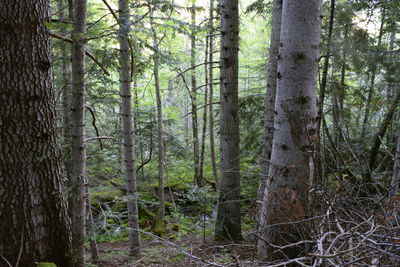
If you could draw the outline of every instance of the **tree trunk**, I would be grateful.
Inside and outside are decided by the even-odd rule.
[[[361,135],[359,140],[364,140],[366,134],[368,122],[372,99],[375,87],[375,80],[377,68],[377,66],[376,62],[371,62],[371,79],[368,94],[366,106],[364,116]],[[385,19],[385,7],[382,7],[382,12],[381,23],[379,32],[377,45],[378,49],[380,48],[383,34],[383,31]]]
[[[327,80],[327,76],[328,72],[330,55],[331,51],[331,42],[332,38],[333,26],[335,10],[335,0],[331,0],[330,5],[330,15],[328,29],[327,41],[326,48],[326,53],[324,57],[324,62],[321,80],[320,87],[319,103],[318,114],[318,134],[320,133],[320,129],[323,113],[323,109],[324,105],[325,95]]]
[[[86,206],[87,216],[86,223],[86,227],[88,234],[89,238],[90,248],[92,260],[98,260],[99,256],[99,253],[96,238],[96,234],[94,225],[94,221],[93,214],[91,208],[91,202],[88,187],[88,182],[86,178],[85,181],[85,186]]]
[[[196,31],[195,29],[196,25],[196,12],[195,1],[192,1],[191,14],[191,25],[192,29],[191,34],[191,84],[192,88],[191,93],[191,106],[192,124],[193,142],[194,164],[194,176],[195,184],[201,186],[202,184],[200,173],[200,163],[199,142],[199,131],[198,127],[197,104],[197,94],[196,71],[196,67],[195,69],[196,61],[196,39],[195,35]]]
[[[307,238],[307,229],[305,224],[299,223],[293,223],[306,219],[308,207],[308,193],[313,179],[313,161],[312,154],[318,141],[317,130],[317,118],[316,95],[320,38],[321,8],[321,0],[288,0],[283,2],[282,17],[280,59],[278,65],[278,79],[275,111],[273,148],[270,162],[269,179],[265,190],[262,211],[266,213],[265,220],[262,221],[261,241],[259,245],[259,256],[274,260],[292,259],[300,256],[304,248],[299,245],[280,250],[276,250],[268,244],[280,246],[291,244]]]
[[[72,215],[72,249],[74,264],[77,267],[84,267],[84,263],[85,223],[85,185],[86,159],[85,135],[84,118],[85,92],[85,48],[86,18],[87,4],[86,0],[74,0],[74,17],[72,39],[73,43],[72,48],[72,86],[73,90],[72,109],[72,150],[71,154],[72,158],[72,202],[73,208]]]
[[[381,145],[381,141],[383,138],[386,132],[387,128],[392,120],[392,118],[399,103],[400,99],[400,88],[398,88],[398,90],[389,109],[385,115],[381,125],[380,124],[379,130],[375,136],[373,142],[373,144],[370,150],[370,156],[368,165],[368,169],[364,177],[364,182],[366,183],[370,183],[370,184],[374,182],[372,178],[372,171],[374,170],[375,164],[380,146]]]
[[[215,151],[214,128],[214,120],[213,97],[214,82],[213,71],[213,48],[214,50],[213,42],[214,24],[213,26],[214,15],[213,17],[214,11],[214,0],[210,0],[210,7],[209,30],[210,28],[209,35],[210,33],[209,40],[209,84],[210,82],[209,89],[209,127],[210,137],[209,135],[210,141],[210,155],[212,168],[217,190],[219,190],[219,186],[218,171],[216,162]]]
[[[257,199],[257,203],[255,229],[254,229],[257,234],[260,223],[261,217],[266,215],[260,212],[262,202],[269,169],[269,163],[272,150],[272,144],[274,129],[274,116],[275,102],[277,79],[277,72],[279,48],[281,26],[282,10],[282,4],[283,0],[274,0],[273,5],[273,9],[271,25],[271,34],[268,64],[268,75],[267,92],[265,104],[264,121],[262,156],[260,162],[260,175]]]
[[[155,49],[153,56],[154,67],[153,71],[155,80],[155,86],[157,105],[158,131],[157,130],[158,142],[158,173],[159,177],[158,182],[158,197],[159,203],[156,216],[155,222],[154,231],[157,235],[162,236],[165,234],[165,225],[164,221],[165,211],[165,203],[164,180],[164,155],[163,132],[163,125],[162,106],[160,89],[159,82],[159,55],[158,51],[159,47],[156,30],[154,29],[153,14],[150,10],[150,21],[153,37],[153,45]],[[151,11],[151,7],[149,3],[149,8]]]
[[[52,81],[51,54],[49,32],[45,25],[49,20],[49,1],[44,0],[8,1],[1,0],[0,5],[0,62],[0,133],[0,256],[0,266],[7,266],[5,259],[13,266],[35,266],[34,262],[53,262],[60,266],[72,267],[70,252],[71,248],[70,223],[67,213],[66,201],[62,196],[62,175],[60,147],[57,141],[56,111]]]
[[[136,257],[140,257],[140,243],[139,222],[137,198],[135,163],[134,140],[132,106],[130,62],[129,35],[129,9],[127,0],[119,0],[119,21],[120,65],[120,89],[122,113],[122,126],[124,150],[125,175],[127,190],[127,199],[129,238],[129,254]]]
[[[397,195],[399,192],[400,171],[400,135],[398,138],[397,145],[396,156],[395,154],[394,165],[393,174],[391,182],[390,195],[389,193],[390,199],[389,197],[390,201],[391,201],[393,197]]]
[[[205,58],[204,66],[205,80],[204,102],[203,120],[202,135],[201,142],[200,163],[199,173],[200,181],[204,181],[203,172],[204,163],[205,145],[206,138],[207,122],[207,114],[208,94],[208,84],[209,82],[207,61],[208,59],[208,37],[206,37]]]
[[[329,65],[329,60],[331,56],[331,47],[333,28],[335,12],[335,0],[330,0],[330,14],[328,28],[327,40],[326,47],[326,51],[324,56],[324,60],[319,92],[318,111],[318,121],[317,127],[318,135],[320,138],[318,145],[318,151],[321,156],[321,160],[316,162],[317,166],[317,172],[315,184],[320,184],[325,174],[325,166],[321,163],[326,159],[324,158],[325,152],[325,148],[323,144],[321,146],[321,141],[323,142],[324,138],[324,131],[321,132],[321,122],[323,119],[324,114],[323,113],[325,97],[326,88],[327,80]]]
[[[238,37],[239,29],[238,0],[221,0],[220,5],[221,28],[220,63],[220,148],[221,176],[215,233],[215,239],[234,240],[238,240],[242,239],[241,228],[240,200],[240,187],[239,134],[238,92],[238,54],[239,46]]]
[[[67,50],[67,46],[66,42],[61,44],[62,70],[62,82],[63,86],[62,97],[62,151],[65,177],[67,182],[67,189],[72,188],[71,177],[72,170],[71,159],[71,146],[72,148],[71,139],[71,97],[72,99],[71,90],[71,65],[70,54]],[[60,20],[65,20],[64,11],[64,1],[60,1],[58,4],[59,16]],[[72,199],[70,195],[67,195],[68,201],[68,212],[70,217],[72,217]],[[67,36],[68,32],[63,29],[61,32],[61,36]],[[72,20],[72,14],[68,14],[68,18]]]

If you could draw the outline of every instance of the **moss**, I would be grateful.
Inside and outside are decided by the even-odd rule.
[[[166,229],[164,220],[161,215],[161,214],[158,213],[155,219],[154,228],[153,232],[157,235],[157,236],[162,237],[165,235]]]
[[[53,263],[47,262],[38,262],[40,263],[36,266],[39,267],[57,267],[57,265]]]

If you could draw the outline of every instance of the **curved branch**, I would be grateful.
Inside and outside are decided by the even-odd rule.
[[[107,76],[110,76],[110,74],[104,66],[92,55],[89,51],[85,50],[85,54],[91,59],[92,59],[93,62],[98,65]],[[49,35],[54,38],[65,41],[66,42],[72,44],[73,42],[72,40],[68,38],[57,34],[52,32],[50,32]]]

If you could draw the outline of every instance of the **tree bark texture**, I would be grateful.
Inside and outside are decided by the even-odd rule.
[[[241,230],[240,197],[239,142],[239,124],[238,101],[238,52],[239,48],[238,35],[239,31],[238,0],[221,0],[220,5],[221,28],[220,45],[220,153],[221,175],[215,234],[215,239],[238,240],[242,239]]]
[[[262,150],[262,156],[260,162],[260,175],[257,199],[257,210],[255,226],[255,231],[257,232],[260,224],[261,216],[266,216],[260,212],[266,184],[268,177],[270,156],[272,151],[272,145],[274,129],[274,117],[275,101],[277,81],[277,72],[279,48],[281,26],[282,10],[282,4],[283,0],[274,0],[273,5],[273,9],[271,25],[271,33],[268,64],[268,75],[267,92],[265,104],[264,121],[263,143]]]
[[[72,94],[71,85],[71,59],[70,53],[67,48],[67,44],[62,43],[61,49],[62,57],[62,82],[63,86],[62,97],[62,156],[64,167],[64,174],[67,181],[67,189],[71,187],[71,175],[72,171],[71,158],[71,111]],[[60,20],[65,20],[64,9],[64,1],[60,1],[58,4],[59,16]],[[70,195],[67,195],[68,201],[68,212],[70,217],[72,217],[72,199]],[[62,29],[61,36],[67,36],[68,32]],[[68,14],[68,18],[72,20],[72,14]]]
[[[216,162],[215,151],[214,126],[214,118],[213,97],[214,88],[213,63],[213,53],[214,45],[213,41],[214,25],[213,26],[214,18],[214,0],[210,0],[210,5],[209,28],[209,34],[210,32],[209,41],[209,84],[210,82],[209,89],[209,127],[210,137],[209,135],[210,141],[210,155],[212,168],[217,190],[219,190],[219,184],[218,171]]]
[[[119,22],[120,28],[119,32],[120,52],[120,89],[122,113],[122,126],[124,150],[125,175],[127,188],[127,200],[129,235],[129,254],[136,257],[140,256],[140,243],[139,222],[137,196],[135,164],[134,141],[132,106],[131,81],[130,64],[130,53],[128,40],[129,36],[129,26],[128,21],[129,15],[128,0],[119,0]]]
[[[62,196],[62,175],[60,147],[57,140],[56,110],[52,83],[51,54],[49,32],[45,25],[50,20],[49,1],[44,0],[8,1],[0,0],[0,21],[0,168],[0,256],[0,266],[7,266],[5,259],[13,266],[36,266],[35,262],[53,262],[60,266],[72,266],[70,254],[71,247],[70,224],[65,200]]]
[[[292,246],[286,249],[277,250],[268,244],[271,243],[275,245],[282,246],[304,240],[307,235],[307,225],[297,222],[306,219],[308,207],[308,193],[313,179],[313,161],[312,154],[318,141],[317,130],[317,114],[316,99],[318,64],[320,40],[321,6],[321,0],[288,0],[283,2],[280,53],[278,67],[278,78],[275,111],[273,147],[271,157],[268,183],[265,189],[262,210],[265,214],[265,218],[261,223],[261,239],[259,245],[259,256],[274,260],[288,259],[299,257],[303,251],[301,246]]]
[[[191,94],[191,108],[192,122],[193,144],[194,166],[194,176],[195,184],[201,186],[202,184],[200,173],[200,161],[199,138],[199,128],[198,124],[197,103],[197,93],[196,70],[195,66],[196,64],[196,38],[195,33],[196,33],[195,29],[196,25],[196,12],[195,1],[192,1],[191,14],[191,25],[192,29],[190,38],[191,40],[191,87],[192,85]]]
[[[72,243],[74,266],[79,267],[84,267],[84,262],[85,222],[85,184],[86,160],[85,133],[84,116],[85,94],[85,64],[86,20],[87,4],[86,0],[74,0],[74,9],[72,41],[72,88],[73,92],[72,101],[72,150],[71,154],[72,158],[72,203],[73,207],[72,216]]]

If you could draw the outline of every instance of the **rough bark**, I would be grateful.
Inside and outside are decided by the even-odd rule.
[[[262,156],[260,162],[260,175],[257,199],[257,212],[255,226],[255,232],[257,233],[260,223],[261,218],[263,215],[261,212],[261,205],[267,180],[269,168],[269,163],[272,150],[272,144],[274,129],[274,114],[277,79],[277,72],[279,48],[281,26],[282,10],[282,4],[283,0],[274,0],[273,5],[273,9],[271,25],[271,33],[268,64],[268,73],[267,92],[265,104],[264,121],[263,143],[262,150]]]
[[[62,82],[63,86],[62,97],[62,151],[64,168],[64,172],[65,178],[67,182],[67,189],[72,186],[71,181],[72,166],[71,163],[71,100],[72,97],[71,92],[71,65],[70,54],[67,49],[67,45],[64,43],[61,44],[62,70]],[[60,20],[64,20],[65,17],[64,12],[64,1],[58,2],[59,16]],[[72,217],[72,198],[67,194],[68,202],[68,208],[69,216]],[[64,36],[67,36],[68,33],[64,30],[60,33]],[[68,14],[68,18],[72,20],[72,14]]]
[[[125,175],[127,190],[127,199],[129,238],[129,254],[136,257],[140,256],[140,245],[139,222],[137,198],[135,163],[134,142],[132,107],[131,80],[130,65],[130,53],[128,40],[129,30],[128,20],[129,16],[128,0],[119,0],[119,22],[120,28],[119,32],[120,54],[120,90],[122,113],[122,126],[124,150]]]
[[[221,28],[220,47],[220,151],[221,177],[217,213],[215,233],[215,239],[238,240],[242,239],[241,228],[240,200],[239,139],[238,87],[238,52],[239,48],[238,35],[239,31],[238,0],[221,0],[220,5]]]
[[[195,29],[196,25],[196,11],[195,2],[197,1],[192,1],[191,12],[191,25],[192,29],[190,38],[191,40],[191,99],[191,108],[192,122],[193,144],[194,166],[194,176],[195,184],[201,186],[202,184],[200,173],[200,166],[199,133],[198,121],[197,106],[197,93],[196,70],[196,38],[195,33],[196,33]]]
[[[72,150],[71,154],[72,158],[72,203],[73,207],[72,216],[72,249],[74,264],[77,267],[84,267],[84,262],[85,222],[85,183],[86,161],[85,131],[84,120],[85,90],[85,50],[86,18],[87,4],[86,0],[74,0],[74,9],[72,41],[72,87],[73,91],[72,102]]]
[[[62,175],[60,147],[57,141],[56,111],[52,81],[51,54],[49,32],[45,25],[50,19],[48,0],[6,1],[0,0],[0,21],[0,103],[0,182],[0,256],[0,266],[8,266],[4,260],[8,260],[12,266],[35,266],[34,262],[53,262],[60,266],[72,267],[72,261],[69,253],[71,248],[70,223],[67,213],[66,201],[62,196]]]
[[[209,89],[209,129],[210,135],[209,133],[210,143],[210,155],[212,168],[217,190],[219,189],[219,184],[218,171],[216,162],[215,151],[214,126],[214,119],[213,96],[214,87],[213,83],[214,81],[213,70],[213,53],[214,45],[213,41],[214,25],[213,26],[214,18],[214,0],[210,0],[209,33],[210,33],[209,40],[209,84],[210,82]]]
[[[260,257],[266,257],[271,260],[289,259],[299,257],[303,249],[300,244],[286,249],[277,250],[268,244],[282,246],[304,240],[307,235],[306,225],[297,222],[306,219],[308,207],[308,193],[313,179],[313,162],[312,153],[317,143],[317,118],[316,95],[320,38],[321,0],[288,0],[283,2],[279,64],[278,62],[278,78],[275,111],[273,147],[271,157],[268,183],[265,189],[262,210],[266,215],[261,227],[261,238],[258,251]]]
[[[162,236],[165,234],[165,224],[164,220],[165,212],[165,203],[164,180],[164,154],[163,131],[163,122],[162,105],[160,89],[159,80],[159,58],[158,47],[159,45],[156,31],[154,30],[153,14],[154,13],[150,12],[150,20],[153,37],[153,45],[155,49],[153,56],[153,71],[155,82],[155,86],[157,106],[157,120],[158,128],[157,130],[158,144],[158,197],[159,203],[156,215],[155,222],[154,231],[157,235]],[[151,7],[149,6],[149,7],[151,11]]]

